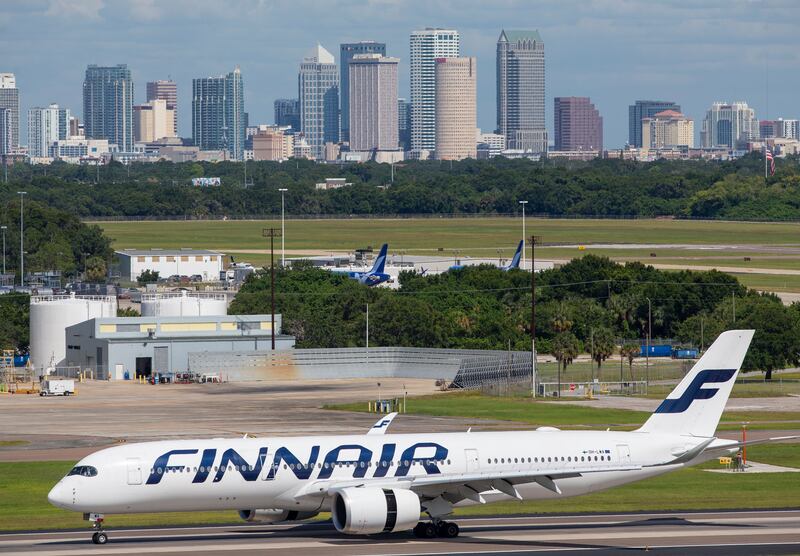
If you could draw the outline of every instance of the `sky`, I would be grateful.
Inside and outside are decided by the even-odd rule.
[[[144,102],[146,81],[171,78],[179,85],[179,134],[191,137],[191,79],[227,73],[239,64],[245,85],[245,106],[252,124],[273,122],[273,99],[297,96],[297,71],[302,58],[319,42],[339,59],[339,43],[366,40],[386,42],[388,55],[401,58],[399,96],[408,98],[409,32],[426,27],[456,28],[461,34],[461,55],[477,57],[478,91],[478,124],[485,132],[496,129],[495,51],[501,29],[538,29],[545,44],[548,129],[552,132],[554,96],[589,96],[604,118],[604,143],[607,148],[622,147],[627,140],[628,105],[637,99],[675,100],[694,121],[697,135],[706,110],[713,101],[747,101],[760,118],[800,118],[800,0],[79,0],[0,0],[0,72],[15,72],[20,91],[22,128],[26,128],[27,108],[57,102],[82,118],[82,83],[86,65],[127,63],[133,74],[136,103]]]

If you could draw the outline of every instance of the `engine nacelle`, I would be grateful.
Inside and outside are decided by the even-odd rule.
[[[351,487],[336,491],[333,497],[331,513],[334,525],[339,532],[347,534],[371,534],[402,531],[413,528],[419,521],[421,509],[419,497],[413,491],[400,489],[364,488]]]
[[[292,521],[299,521],[314,518],[319,512],[304,512],[276,509],[255,509],[253,510],[241,510],[237,513],[241,519],[248,522],[273,523]]]

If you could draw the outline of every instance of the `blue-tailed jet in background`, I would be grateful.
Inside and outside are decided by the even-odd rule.
[[[375,286],[390,280],[391,276],[385,273],[384,269],[387,256],[388,244],[383,244],[378,256],[375,260],[372,268],[368,271],[361,272],[357,271],[347,271],[341,273],[346,273],[349,278],[359,281],[362,284],[369,286]]]
[[[521,239],[515,253],[512,258],[508,264],[499,268],[504,271],[509,271],[515,269],[519,269],[520,262],[523,246],[523,242]],[[458,270],[464,268],[466,265],[456,264],[449,267],[448,271]]]

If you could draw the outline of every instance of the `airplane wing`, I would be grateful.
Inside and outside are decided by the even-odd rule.
[[[398,414],[397,412],[393,412],[384,416],[375,423],[366,434],[371,435],[380,435],[385,434],[389,426],[393,420]]]

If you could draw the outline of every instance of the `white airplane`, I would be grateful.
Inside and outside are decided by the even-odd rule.
[[[80,512],[94,524],[93,543],[104,544],[109,540],[103,526],[105,514],[223,510],[238,510],[243,520],[271,523],[304,520],[330,510],[334,527],[344,534],[376,534],[412,530],[417,537],[458,536],[458,525],[445,520],[456,506],[513,500],[553,499],[590,493],[653,477],[738,451],[740,442],[715,438],[714,434],[753,335],[753,330],[732,330],[722,334],[641,428],[631,432],[597,431],[562,431],[546,426],[530,432],[485,432],[410,434],[384,434],[395,414],[382,418],[366,435],[156,441],[103,449],[82,459],[50,492],[47,499],[57,507]]]

